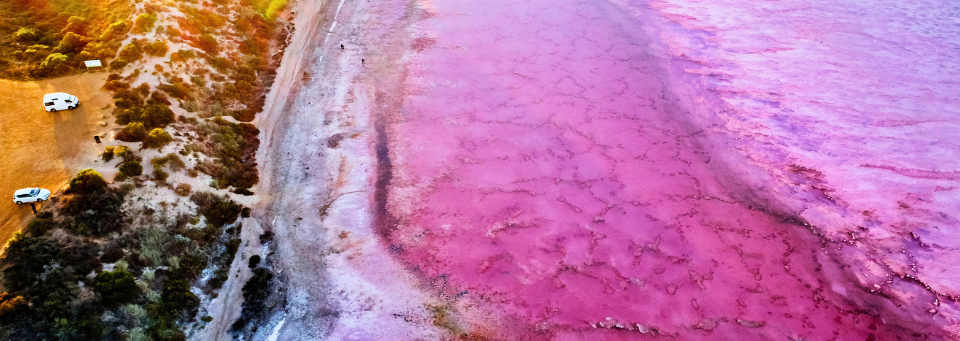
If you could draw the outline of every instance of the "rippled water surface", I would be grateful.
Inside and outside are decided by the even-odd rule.
[[[493,310],[512,335],[561,339],[613,339],[665,335],[688,339],[888,340],[923,335],[937,339],[957,334],[959,276],[952,269],[960,255],[956,236],[960,169],[957,142],[960,114],[960,8],[948,1],[897,2],[893,1],[567,1],[436,1],[424,4],[432,15],[417,26],[408,71],[405,108],[386,127],[392,173],[387,206],[393,221],[385,232],[404,262],[447,294]]]

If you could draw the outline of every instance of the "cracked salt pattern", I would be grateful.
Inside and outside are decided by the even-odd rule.
[[[419,23],[409,64],[404,108],[386,126],[392,175],[386,206],[392,219],[384,232],[402,260],[448,296],[477,303],[508,321],[510,338],[615,339],[668,334],[683,339],[892,340],[924,336],[934,339],[956,338],[960,276],[951,271],[960,254],[955,236],[960,154],[956,145],[960,107],[960,8],[945,1],[894,2],[812,1],[747,2],[739,1],[470,1],[451,0],[422,4],[433,15]]]

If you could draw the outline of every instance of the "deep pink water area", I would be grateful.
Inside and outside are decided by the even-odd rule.
[[[419,52],[411,57],[404,110],[386,126],[392,174],[387,205],[394,222],[387,234],[402,260],[449,296],[474,302],[523,328],[509,331],[512,338],[613,339],[671,336],[681,339],[882,340],[953,337],[957,305],[948,294],[957,288],[951,278],[917,272],[915,255],[937,251],[912,238],[931,229],[931,196],[940,195],[940,206],[956,205],[957,149],[943,146],[946,129],[938,139],[909,127],[956,118],[956,96],[932,85],[924,91],[927,105],[941,108],[939,117],[923,107],[910,88],[924,80],[946,81],[940,74],[899,85],[886,96],[882,73],[859,73],[866,67],[830,62],[862,47],[863,37],[832,37],[833,32],[857,31],[853,24],[818,26],[812,20],[837,23],[816,13],[818,4],[777,2],[774,9],[755,7],[753,2],[642,2],[547,0],[436,1],[430,4],[437,15],[422,21],[415,44]],[[880,210],[918,192],[906,206],[919,205],[929,209],[917,215]],[[779,12],[792,13],[790,5],[805,8],[807,22],[767,19]],[[840,41],[821,49],[792,41],[804,34]],[[911,155],[903,141],[924,141],[940,155]],[[938,217],[942,228],[957,228],[953,213]],[[798,56],[774,55],[787,44]],[[924,225],[926,230],[896,224],[901,220]]]

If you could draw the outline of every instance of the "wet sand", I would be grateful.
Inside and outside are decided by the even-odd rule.
[[[101,127],[100,123],[110,111],[100,109],[111,103],[110,95],[100,90],[107,73],[91,73],[35,82],[20,82],[0,80],[0,127],[0,155],[4,155],[0,167],[0,193],[4,196],[0,203],[0,240],[7,241],[34,216],[29,205],[15,205],[11,198],[15,190],[27,187],[49,188],[55,195],[77,171],[97,164],[98,151],[103,145],[96,145],[92,136],[107,133],[109,127]],[[66,92],[77,96],[82,103],[77,109],[47,113],[42,106],[42,95],[52,92]]]

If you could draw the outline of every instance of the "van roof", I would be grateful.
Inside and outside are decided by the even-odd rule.
[[[66,93],[60,92],[56,92],[58,93],[51,93],[44,95],[43,100],[44,102],[48,102],[52,100],[53,99],[74,97],[71,95]]]

